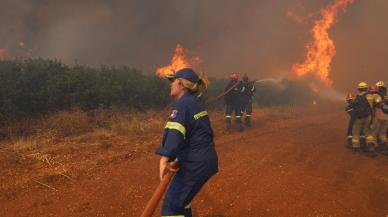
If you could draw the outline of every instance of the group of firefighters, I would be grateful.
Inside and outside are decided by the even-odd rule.
[[[377,157],[377,151],[381,151],[388,156],[388,142],[387,138],[388,132],[388,105],[387,88],[383,81],[379,81],[374,85],[369,85],[364,82],[358,83],[358,94],[355,96],[348,94],[346,98],[347,105],[346,106],[346,111],[350,117],[347,134],[348,138],[348,144],[353,153],[361,153],[362,151],[367,152],[373,157]]]
[[[238,131],[243,131],[244,127],[243,126],[243,122],[242,118],[245,113],[245,127],[251,127],[252,103],[252,98],[256,90],[254,85],[255,81],[250,81],[247,75],[245,74],[240,81],[237,73],[231,73],[229,82],[225,88],[225,95],[224,97],[226,109],[225,113],[226,123],[226,130],[230,130],[232,123],[232,113],[236,114],[235,115],[235,121]]]

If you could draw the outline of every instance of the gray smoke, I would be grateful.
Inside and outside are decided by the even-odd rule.
[[[313,25],[312,20],[299,24],[285,15],[290,9],[299,8],[298,12],[314,12],[313,20],[319,18],[319,10],[334,0],[311,1],[307,0],[276,0],[272,1],[256,0],[202,0],[192,1],[170,0],[163,1],[145,0],[2,0],[0,4],[0,48],[8,49],[9,57],[21,56],[32,57],[57,58],[71,65],[76,61],[82,64],[95,65],[105,64],[114,65],[126,65],[139,68],[150,73],[158,67],[168,64],[177,43],[181,43],[186,48],[203,60],[202,69],[212,76],[226,76],[232,71],[244,73],[256,78],[277,77],[288,73],[293,63],[303,62],[305,55],[305,43],[311,39],[309,30]],[[337,89],[350,90],[361,80],[371,83],[380,80],[388,81],[388,61],[385,60],[388,55],[388,29],[385,22],[388,18],[388,1],[382,0],[367,1],[355,0],[355,3],[349,6],[346,13],[340,12],[339,21],[329,31],[337,47],[337,55],[333,61],[331,77]],[[22,49],[18,45],[18,40],[24,40],[26,44]]]

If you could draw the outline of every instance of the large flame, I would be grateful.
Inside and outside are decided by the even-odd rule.
[[[306,45],[307,51],[307,56],[305,62],[302,64],[294,64],[292,67],[292,73],[299,78],[309,74],[313,74],[317,79],[321,81],[328,86],[332,86],[332,81],[329,77],[330,68],[332,60],[336,53],[335,46],[333,40],[329,36],[328,31],[336,20],[338,9],[345,9],[347,5],[351,4],[355,0],[337,0],[332,4],[327,7],[321,10],[322,19],[316,21],[314,26],[311,31],[313,35],[314,41]]]
[[[177,44],[174,55],[173,56],[171,60],[171,64],[157,69],[156,74],[160,77],[166,77],[173,74],[177,71],[181,69],[189,67],[193,67],[198,64],[200,63],[200,59],[198,57],[194,57],[190,59],[187,58],[186,51],[181,44]]]

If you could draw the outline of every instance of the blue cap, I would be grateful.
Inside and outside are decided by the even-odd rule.
[[[172,81],[178,78],[182,78],[192,82],[195,83],[197,83],[199,81],[199,77],[198,76],[194,71],[193,69],[189,68],[185,68],[178,71],[173,75],[167,78],[171,81]]]

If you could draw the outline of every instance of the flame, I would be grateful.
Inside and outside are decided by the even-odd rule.
[[[316,100],[313,100],[312,104],[315,105],[317,105],[318,104]]]
[[[311,31],[313,35],[314,41],[306,45],[307,51],[307,56],[305,62],[302,64],[294,64],[292,67],[292,73],[296,75],[299,79],[300,78],[308,74],[314,74],[317,79],[321,81],[326,85],[330,87],[333,83],[329,76],[330,68],[332,60],[335,56],[336,52],[335,46],[333,40],[329,36],[328,31],[336,20],[338,10],[347,8],[345,7],[355,1],[353,0],[336,0],[334,3],[325,8],[321,10],[322,19],[316,21],[314,26]]]
[[[0,48],[0,60],[4,60],[6,56],[7,51],[5,50],[7,49],[4,49]]]
[[[173,74],[177,71],[181,69],[189,67],[193,67],[201,62],[200,58],[198,57],[192,57],[189,61],[186,54],[187,52],[183,47],[182,45],[178,44],[177,44],[174,55],[173,56],[171,60],[171,64],[167,66],[161,67],[157,69],[156,74],[160,77],[166,77]]]

